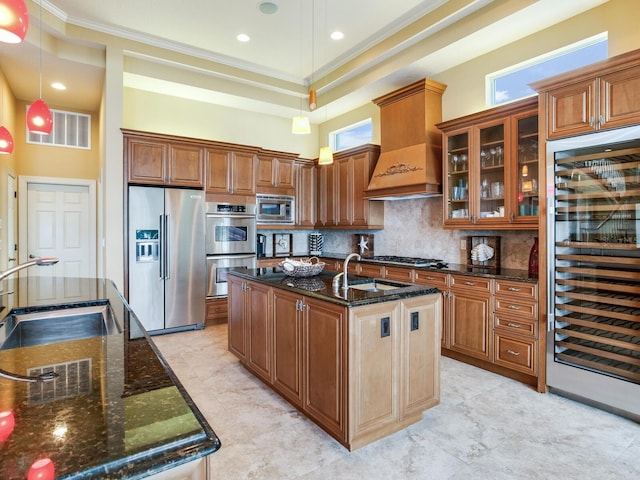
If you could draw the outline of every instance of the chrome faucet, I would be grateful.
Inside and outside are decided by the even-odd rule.
[[[53,257],[49,258],[39,257],[31,261],[20,264],[3,272],[0,272],[0,282],[18,271],[35,265],[44,266],[52,265],[58,263],[58,259]]]
[[[343,284],[342,289],[346,292],[348,288],[348,280],[347,278],[348,264],[351,259],[357,257],[358,262],[359,261],[361,260],[361,256],[357,253],[351,253],[345,258],[343,266]]]

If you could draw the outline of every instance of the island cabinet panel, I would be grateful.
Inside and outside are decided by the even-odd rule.
[[[400,398],[400,410],[399,417],[400,421],[421,416],[423,411],[439,402],[440,394],[440,388],[439,375],[434,373],[440,371],[440,345],[442,317],[442,300],[440,294],[430,296],[403,300],[400,315],[401,321],[399,326],[401,359]]]
[[[304,324],[303,329],[304,384],[303,395],[305,413],[318,422],[321,426],[335,437],[344,443],[346,426],[346,331],[347,326],[345,308],[341,306],[304,297],[302,306]]]
[[[247,329],[247,323],[245,320],[246,311],[245,304],[245,294],[246,282],[236,277],[228,276],[228,350],[238,357],[242,362],[246,362],[247,356],[247,338],[248,334]]]
[[[350,432],[356,439],[370,431],[375,431],[387,424],[394,424],[397,420],[399,407],[398,396],[395,390],[400,372],[400,367],[397,356],[400,338],[398,325],[400,309],[397,304],[392,308],[384,303],[353,309],[350,316],[349,341],[349,350],[351,370],[350,377],[358,380],[350,383]]]
[[[302,407],[302,329],[302,321],[299,310],[300,295],[280,290],[273,289],[273,310],[274,314],[273,325],[273,388],[276,390],[298,408]]]
[[[417,284],[428,285],[438,288],[442,294],[441,337],[441,348],[449,348],[450,328],[449,302],[450,298],[449,289],[449,274],[428,270],[416,269],[414,272],[414,282]]]
[[[450,338],[450,349],[484,360],[491,360],[492,353],[491,348],[491,329],[492,325],[491,318],[492,311],[491,304],[491,279],[468,276],[451,275],[450,296],[450,321],[451,325]]]

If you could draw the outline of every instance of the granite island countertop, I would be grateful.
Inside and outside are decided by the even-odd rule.
[[[323,271],[318,275],[311,277],[294,277],[286,275],[280,267],[273,268],[241,269],[230,269],[229,274],[268,285],[277,288],[290,291],[335,304],[350,307],[355,307],[419,296],[440,293],[438,289],[434,287],[407,283],[383,279],[378,279],[383,283],[395,285],[400,288],[389,290],[384,290],[373,292],[353,289],[349,289],[345,294],[342,290],[335,292],[332,286],[332,281],[336,272],[330,271]],[[348,285],[355,285],[370,282],[373,278],[348,274]]]
[[[26,479],[30,466],[39,459],[50,458],[55,466],[55,478],[74,479],[107,478],[141,478],[168,470],[211,454],[220,448],[220,441],[118,292],[112,282],[102,279],[71,279],[51,280],[51,292],[76,291],[82,293],[68,298],[21,303],[17,300],[0,310],[0,321],[12,313],[26,313],[87,305],[109,304],[119,328],[115,334],[49,344],[0,350],[0,370],[31,376],[39,372],[53,370],[60,374],[53,382],[30,383],[0,378],[0,412],[13,412],[15,425],[4,441],[0,441],[0,476],[3,480]],[[43,281],[27,283],[28,278],[20,278],[16,286],[20,298],[34,298],[30,289]],[[5,334],[0,327],[0,342]]]

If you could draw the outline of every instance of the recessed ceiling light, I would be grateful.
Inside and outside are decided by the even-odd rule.
[[[335,31],[331,33],[330,37],[334,40],[340,40],[344,38],[344,33],[340,31]]]
[[[237,40],[241,42],[249,42],[250,40],[250,39],[249,35],[242,33],[241,33],[236,36]]]
[[[273,14],[277,12],[279,8],[277,4],[271,1],[262,1],[258,3],[258,7],[261,12],[265,14]]]
[[[63,84],[59,82],[55,82],[51,84],[51,87],[57,90],[66,90],[66,86]]]

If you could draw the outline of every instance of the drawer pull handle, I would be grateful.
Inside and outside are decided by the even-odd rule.
[[[507,326],[515,328],[519,328],[522,326],[518,323],[509,322],[508,321]]]
[[[519,310],[520,308],[519,306],[515,305],[509,305],[508,308],[512,310]]]
[[[519,292],[520,290],[520,288],[512,287],[510,287],[509,286],[508,291],[513,292]]]
[[[519,356],[520,354],[520,353],[509,349],[508,351],[507,349],[507,353],[514,356]]]
[[[424,278],[428,279],[426,280],[435,280],[435,277],[428,276]]]
[[[474,282],[466,281],[465,280],[464,284],[470,286],[475,286],[475,283]]]

